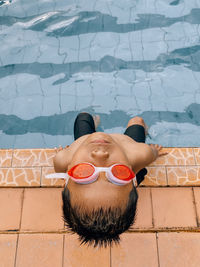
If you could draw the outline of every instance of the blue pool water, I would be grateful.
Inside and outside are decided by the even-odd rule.
[[[123,133],[129,119],[134,116],[142,116],[150,128],[147,143],[158,143],[164,146],[200,146],[200,15],[200,0],[98,0],[70,0],[66,1],[34,0],[30,1],[20,0],[0,0],[0,148],[52,148],[59,145],[64,146],[73,142],[73,123],[77,114],[82,111],[101,115],[101,124],[98,130],[108,133],[118,132]]]

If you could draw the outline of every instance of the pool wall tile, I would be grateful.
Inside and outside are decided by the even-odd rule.
[[[199,251],[200,243],[199,233],[182,233],[178,232],[172,233],[167,232],[165,233],[158,233],[158,240],[157,238],[158,243],[159,251],[158,249],[159,255],[160,266],[163,267],[183,267],[183,266],[187,267],[191,266],[192,267],[198,267],[199,265],[200,259],[200,255]]]
[[[153,224],[151,223],[153,222],[152,217],[152,210],[151,199],[150,188],[145,188],[139,187],[137,190],[138,194],[137,211],[136,209],[135,221],[133,225],[129,230],[131,230],[137,228],[153,228]]]
[[[53,164],[53,157],[54,157],[56,153],[54,149],[15,149],[13,152],[13,158],[12,167],[24,167],[43,166],[52,166]]]
[[[180,186],[188,185],[186,186],[193,185],[200,185],[200,167],[196,166],[184,166],[180,167],[177,166],[173,167],[166,167],[167,171],[168,183],[168,185],[173,186],[178,185],[176,186],[182,185]]]
[[[41,172],[41,168],[39,167],[35,167],[31,168],[0,168],[0,186],[23,186],[28,187],[33,186],[40,186]]]
[[[168,183],[167,182],[166,170],[164,166],[160,166],[156,167],[147,167],[147,170],[148,172],[143,181],[140,185],[149,186],[164,186]]]
[[[15,255],[16,251],[17,235],[15,234],[9,234],[11,235],[6,234],[2,234],[0,238],[0,258],[1,266],[4,267],[11,267],[15,266]]]
[[[193,151],[193,148],[163,148],[161,152],[165,152],[169,154],[160,157],[150,165],[148,166],[170,165],[195,165],[195,159]]]
[[[152,198],[153,213],[154,225],[156,227],[163,228],[167,227],[168,228],[178,227],[181,228],[186,227],[190,227],[194,228],[197,227],[197,223],[195,210],[194,199],[193,195],[192,188],[180,188],[176,187],[176,188],[165,187],[160,190],[157,188],[151,188]]]
[[[0,150],[0,167],[11,167],[12,160],[12,156],[13,150],[11,149],[5,149]]]
[[[41,233],[43,234],[20,234],[19,236],[17,253],[16,258],[16,262],[15,266],[18,267],[24,267],[28,266],[31,267],[35,266],[50,267],[62,267],[62,254],[63,240],[63,236],[59,234],[47,234]]]
[[[0,165],[0,187],[8,186],[12,187],[19,186],[34,186],[63,187],[64,183],[64,179],[45,179],[45,174],[54,173],[53,162],[53,158],[55,157],[56,153],[55,149],[7,149],[9,150],[2,149],[0,152],[1,167]],[[168,154],[158,158],[158,159],[146,167],[148,172],[140,186],[167,186],[165,185],[178,186],[182,185],[185,186],[196,186],[200,185],[200,161],[199,157],[200,153],[200,148],[176,148],[164,147],[162,152],[167,152]]]
[[[56,172],[54,171],[54,167],[42,167],[41,186],[62,186],[60,187],[64,186],[65,182],[65,179],[59,179],[61,178],[55,179],[57,178],[51,179],[49,179],[45,178],[45,175]]]
[[[121,241],[120,245],[114,245],[111,249],[111,266],[118,267],[129,267],[152,266],[157,267],[159,266],[158,261],[157,249],[156,238],[156,234],[154,233],[124,233],[121,237]]]
[[[193,148],[194,152],[194,154],[197,166],[198,165],[200,165],[200,148]]]
[[[20,226],[21,211],[22,209],[23,193],[24,189],[22,188],[0,188],[0,231],[3,231],[19,230]]]
[[[62,218],[62,199],[61,188],[25,188],[24,193],[24,197],[22,214],[21,219],[21,231],[50,231],[63,230],[64,226],[64,222]]]
[[[78,237],[75,233],[74,235],[69,234],[65,234],[64,237],[65,237],[64,244],[64,257],[63,263],[64,261],[63,267],[73,267],[77,266],[86,267],[110,267],[110,247],[104,248],[97,248],[99,247],[94,248],[86,245],[80,245],[80,242],[78,241]]]

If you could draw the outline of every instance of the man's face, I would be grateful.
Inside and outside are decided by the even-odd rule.
[[[73,180],[69,179],[68,186],[71,196],[72,205],[75,204],[83,205],[86,208],[93,208],[111,206],[121,207],[125,207],[127,203],[130,191],[132,190],[133,186],[132,182],[128,184],[122,186],[116,185],[110,182],[106,177],[104,172],[100,172],[98,177],[96,181],[90,184],[76,184]],[[86,162],[92,163],[95,167],[108,167],[114,164],[118,163],[123,164],[131,168],[131,166],[126,155],[119,145],[113,139],[110,135],[101,132],[97,132],[90,135],[80,146],[75,152],[69,165],[68,166],[68,170],[75,165],[79,163]],[[101,143],[101,139],[106,141],[109,143]]]

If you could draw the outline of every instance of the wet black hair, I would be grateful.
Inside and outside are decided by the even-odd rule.
[[[111,207],[107,208],[103,207],[97,208],[89,211],[80,206],[74,205],[76,206],[72,207],[70,199],[70,194],[69,190],[66,186],[62,192],[63,206],[63,219],[66,227],[73,233],[77,233],[79,237],[80,244],[86,244],[90,246],[98,247],[108,247],[106,245],[119,244],[120,240],[119,235],[125,231],[129,229],[130,226],[134,224],[138,197],[137,189],[134,186],[129,195],[129,198],[125,210],[120,207]]]

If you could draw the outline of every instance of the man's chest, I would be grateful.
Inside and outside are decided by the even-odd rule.
[[[135,141],[131,138],[128,136],[120,134],[110,134],[110,135],[120,146],[123,151],[126,155],[129,161],[133,168],[137,162],[138,156],[140,154],[141,144]]]

